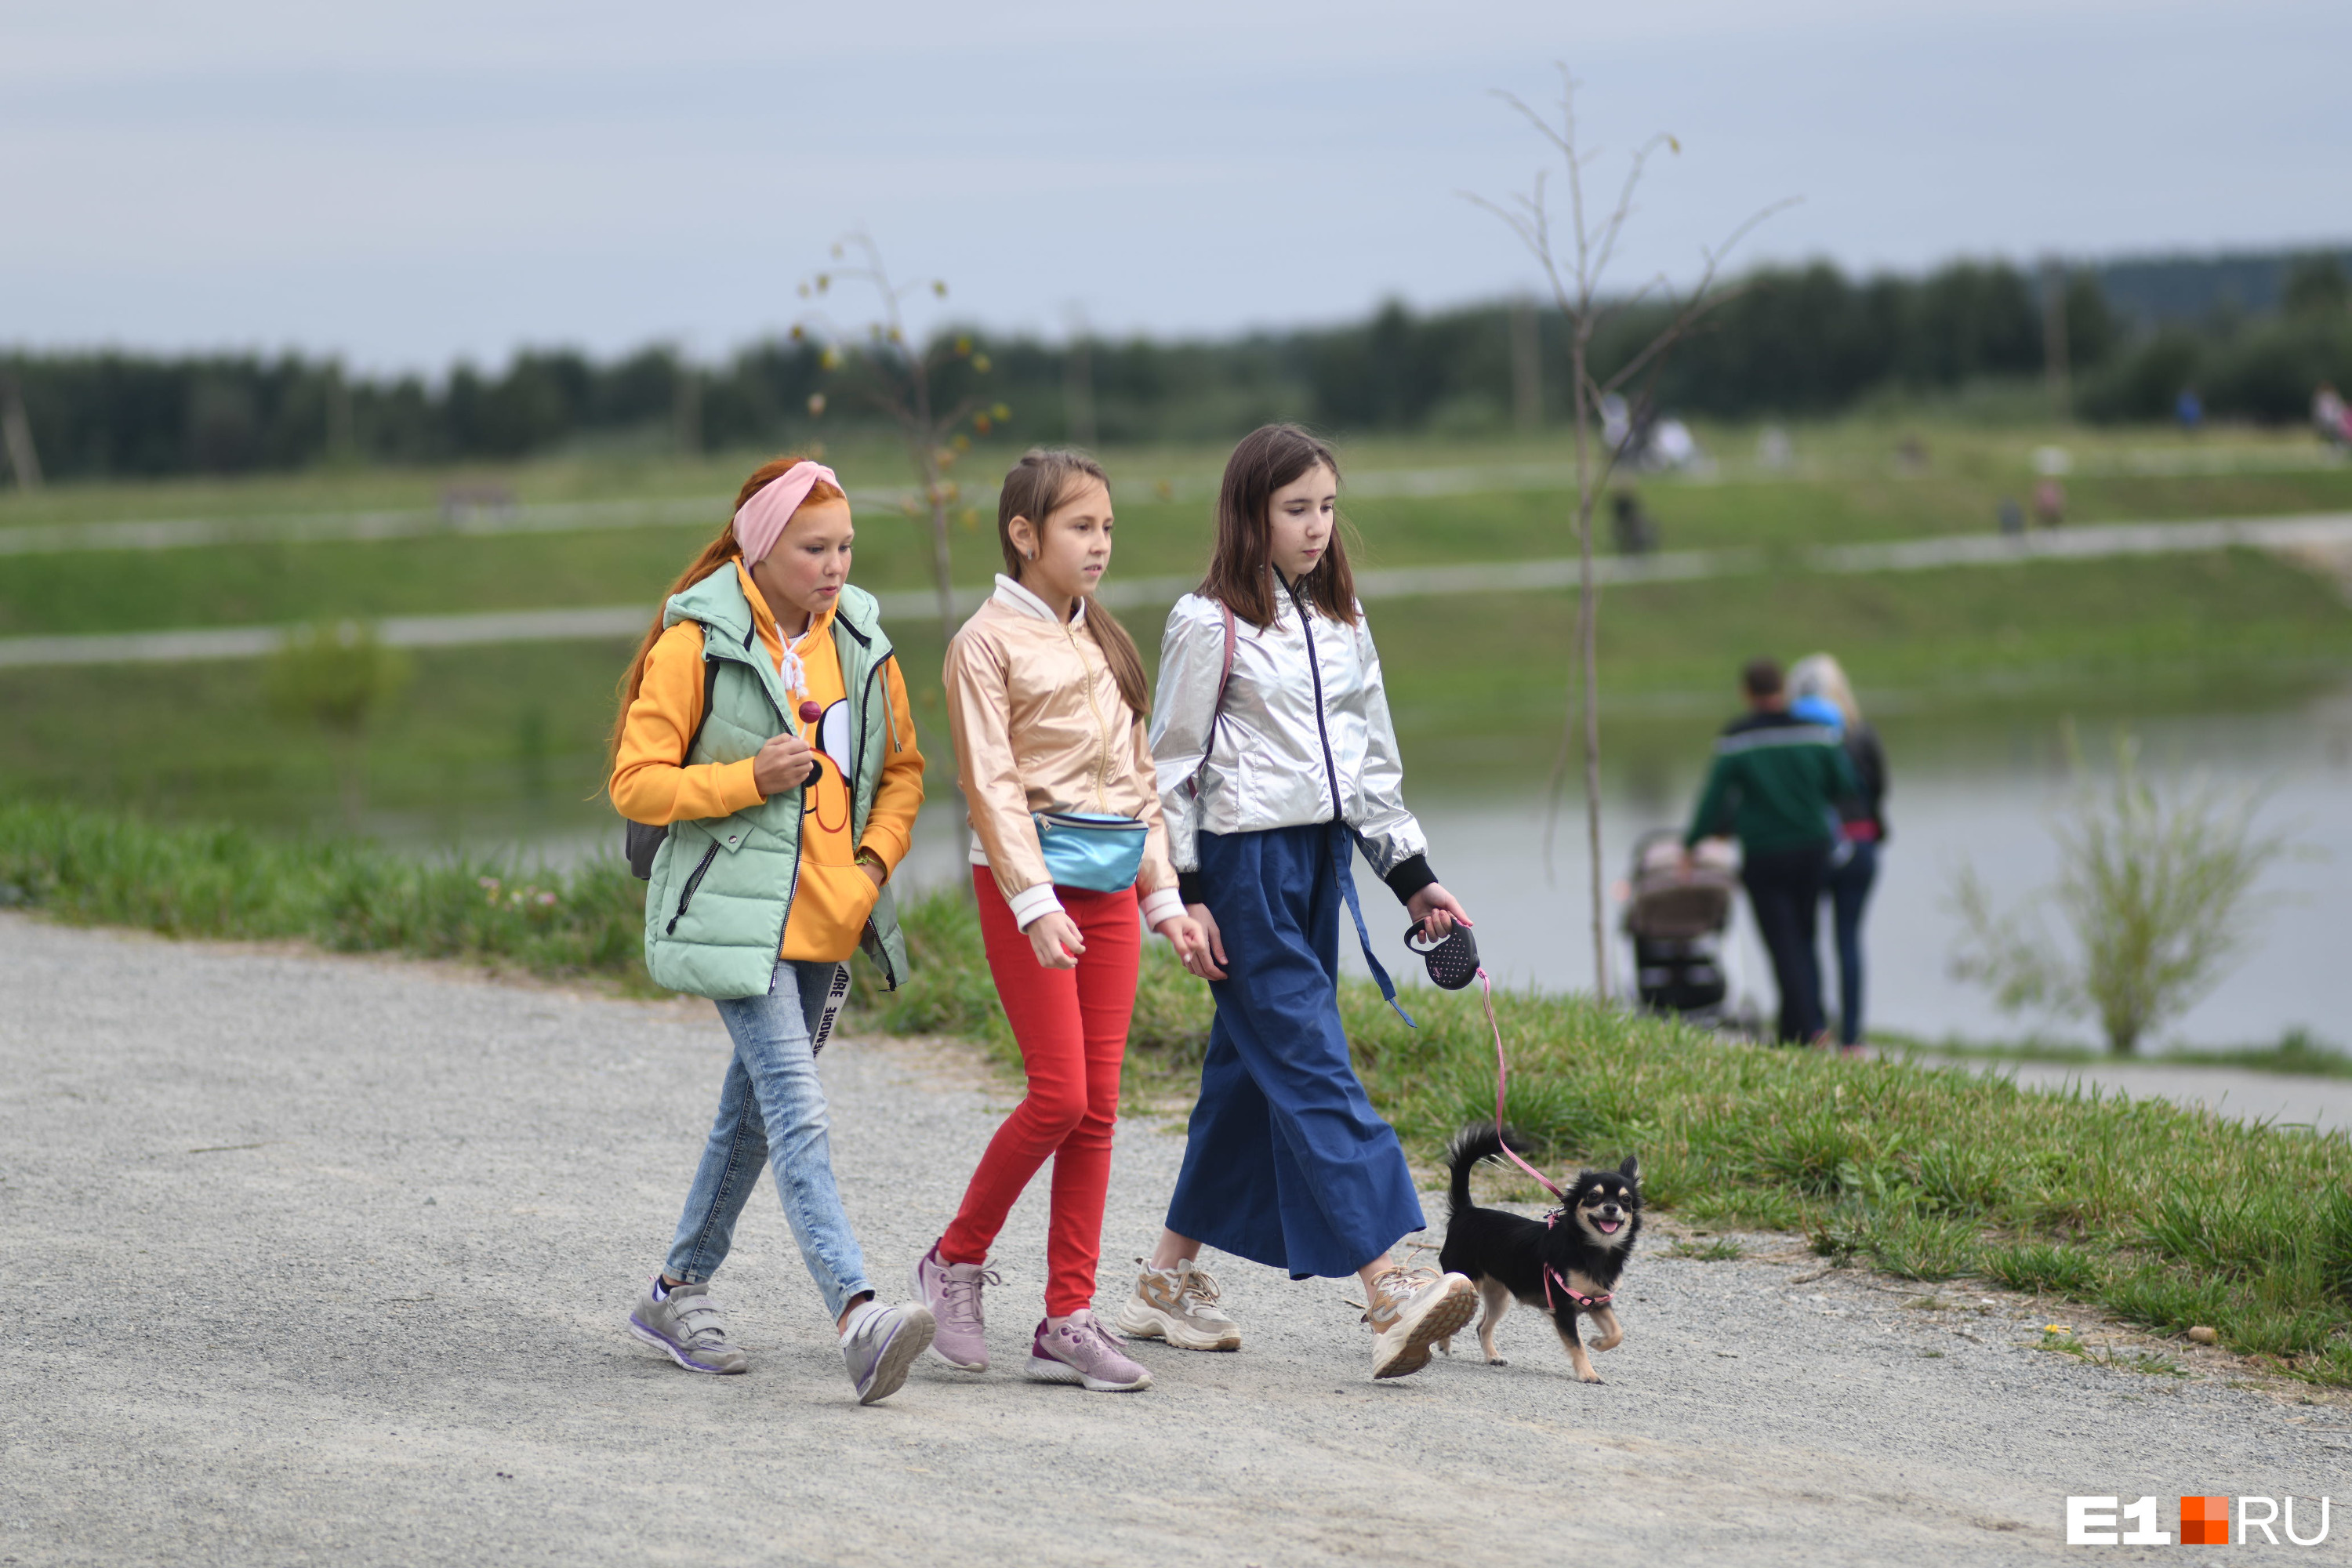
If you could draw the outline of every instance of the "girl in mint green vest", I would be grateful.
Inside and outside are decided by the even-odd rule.
[[[629,1314],[630,1331],[694,1373],[733,1373],[749,1369],[708,1289],[763,1163],[769,1164],[795,1238],[831,1316],[861,1405],[895,1393],[935,1331],[925,1307],[877,1303],[830,1167],[827,1108],[815,1061],[848,983],[847,960],[861,946],[894,988],[908,965],[886,883],[908,847],[923,773],[900,674],[871,595],[846,584],[855,531],[845,494],[830,468],[788,458],[762,466],[743,487],[729,528],[680,577],[629,670],[613,742],[612,799],[631,821],[667,829],[654,856],[646,902],[646,964],[657,984],[714,999],[734,1045],[714,1122],[667,1258]]]

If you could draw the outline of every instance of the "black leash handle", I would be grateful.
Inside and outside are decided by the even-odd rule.
[[[1427,933],[1427,917],[1415,921],[1404,935],[1406,948],[1423,959],[1432,981],[1444,990],[1464,989],[1478,974],[1480,963],[1475,939],[1468,927],[1456,921],[1448,934],[1433,940]]]

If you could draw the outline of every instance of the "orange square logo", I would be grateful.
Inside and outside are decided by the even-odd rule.
[[[2225,1496],[2180,1497],[2180,1544],[2230,1544],[2229,1498]]]

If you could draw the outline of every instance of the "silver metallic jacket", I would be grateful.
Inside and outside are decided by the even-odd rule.
[[[1403,862],[1427,851],[1421,826],[1402,804],[1401,764],[1375,647],[1360,608],[1352,628],[1318,615],[1312,603],[1278,590],[1281,616],[1264,631],[1238,619],[1234,660],[1220,718],[1211,732],[1224,644],[1224,612],[1215,601],[1189,594],[1173,606],[1164,633],[1150,737],[1171,859],[1180,873],[1198,870],[1197,833],[1232,834],[1328,822],[1338,813],[1360,835],[1377,873],[1385,879]],[[1205,751],[1208,765],[1193,786]]]

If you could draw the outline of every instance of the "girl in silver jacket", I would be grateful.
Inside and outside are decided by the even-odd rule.
[[[1277,424],[1253,432],[1231,455],[1219,496],[1216,551],[1202,587],[1174,606],[1164,636],[1150,738],[1171,855],[1187,908],[1208,939],[1186,963],[1210,983],[1217,1005],[1183,1163],[1160,1243],[1117,1321],[1122,1331],[1201,1351],[1238,1349],[1241,1329],[1215,1305],[1219,1288],[1197,1263],[1203,1244],[1305,1277],[1360,1277],[1369,1294],[1375,1378],[1402,1376],[1428,1364],[1432,1343],[1463,1327],[1475,1308],[1469,1279],[1398,1266],[1390,1248],[1425,1223],[1397,1135],[1376,1113],[1352,1068],[1336,999],[1341,906],[1362,935],[1350,865],[1358,845],[1411,913],[1438,937],[1469,919],[1428,868],[1422,829],[1401,800],[1402,772],[1377,658],[1337,529],[1338,462],[1328,446],[1299,427]]]

